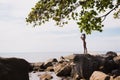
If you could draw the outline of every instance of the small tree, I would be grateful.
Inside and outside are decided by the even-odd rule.
[[[37,2],[34,8],[33,7],[30,13],[29,12],[27,19],[26,17],[26,22],[35,24],[34,25],[34,26],[39,25],[48,21],[52,19],[52,20],[56,21],[56,24],[60,26],[64,26],[63,25],[68,23],[68,20],[75,20],[79,27],[81,32],[85,31],[87,34],[91,34],[91,32],[95,30],[98,31],[102,32],[102,28],[104,25],[102,23],[111,12],[114,11],[114,18],[120,18],[120,9],[119,4],[120,6],[120,0],[41,0]],[[101,15],[102,14],[104,15]]]

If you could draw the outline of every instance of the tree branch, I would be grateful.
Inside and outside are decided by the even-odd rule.
[[[99,17],[103,18],[101,17],[105,18],[101,21],[103,22],[106,18],[108,14],[109,15],[114,9],[115,11],[116,7],[117,9],[120,4],[117,4],[114,8],[109,11],[109,12],[102,16]]]

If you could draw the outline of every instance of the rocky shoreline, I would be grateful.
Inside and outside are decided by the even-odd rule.
[[[99,55],[83,54],[74,54],[67,56],[62,56],[58,59],[55,58],[47,60],[46,62],[31,63],[32,67],[33,65],[33,70],[32,74],[38,73],[39,72],[43,74],[38,75],[40,80],[82,80],[80,79],[89,80],[120,80],[120,76],[119,78],[120,72],[120,57],[117,53],[110,51],[108,52],[104,55]],[[56,79],[54,78],[56,75]]]
[[[59,58],[54,58],[47,60],[44,62],[39,62],[31,63],[25,60],[26,59],[12,57],[10,58],[4,58],[0,57],[0,80],[120,80],[120,56],[118,53],[111,51],[108,52],[100,55],[96,54],[74,54],[66,56],[62,56]]]

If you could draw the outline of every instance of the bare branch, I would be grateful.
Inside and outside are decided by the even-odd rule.
[[[109,11],[109,12],[102,16],[99,16],[102,18],[103,17],[102,23],[106,18],[108,14],[109,15],[114,9],[115,11],[116,7],[117,9],[120,4],[117,4],[114,8]]]

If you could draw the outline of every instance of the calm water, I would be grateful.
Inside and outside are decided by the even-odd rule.
[[[34,52],[36,53],[0,53],[0,57],[6,57],[4,58],[12,57],[23,58],[30,62],[40,62],[48,60],[46,59],[55,58],[60,58],[61,56],[65,56],[70,55],[75,53],[71,52],[38,52],[40,53],[36,52],[38,53]],[[88,53],[98,54],[96,53],[100,54],[103,54],[107,52],[103,51],[96,51],[94,52],[90,52]],[[80,52],[74,52],[77,53],[82,53]],[[117,52],[119,53],[118,50]]]
[[[58,58],[62,56],[65,56],[73,54],[72,52],[41,52],[39,53],[0,53],[0,57],[6,57],[4,58],[12,57],[23,58],[30,62],[40,62],[48,60],[46,59],[54,58]]]

